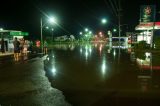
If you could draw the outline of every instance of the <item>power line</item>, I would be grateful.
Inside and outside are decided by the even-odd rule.
[[[104,1],[108,8],[111,12],[113,15],[113,16],[117,17],[117,13],[114,7],[114,6],[111,1],[107,2],[107,0],[104,0]]]

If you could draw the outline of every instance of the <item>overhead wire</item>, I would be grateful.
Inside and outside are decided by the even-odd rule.
[[[117,17],[117,13],[112,2],[113,1],[108,0],[110,1],[105,0],[104,1],[106,5],[106,8],[107,6],[109,10],[113,16],[114,17],[118,18]]]

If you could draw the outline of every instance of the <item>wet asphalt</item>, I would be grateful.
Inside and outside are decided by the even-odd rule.
[[[62,91],[67,101],[74,106],[160,106],[160,82],[159,84],[160,78],[160,59],[159,55],[155,54],[142,52],[137,54],[133,52],[128,51],[128,49],[120,48],[114,48],[110,49],[110,48],[104,45],[95,45],[59,45],[54,47],[52,51],[49,55],[44,61],[46,74],[47,75],[52,86],[53,87]]]
[[[15,62],[13,58],[13,55],[6,56],[4,57],[0,57],[0,106],[70,106],[70,104],[69,103],[65,101],[65,98],[63,94],[60,90],[52,88],[50,82],[49,82],[47,77],[46,77],[43,65],[43,60],[45,56],[35,54],[31,54],[33,55],[29,55],[27,58],[21,57],[21,59],[17,62],[18,61]]]
[[[109,48],[104,45],[57,45],[45,56],[40,55],[30,58],[26,60],[22,60],[18,62],[14,62],[12,57],[7,57],[2,59],[0,63],[0,103],[3,105],[7,105],[12,104],[12,106],[66,106],[70,105],[77,106],[139,106],[159,106],[160,104],[160,65],[160,55],[146,52],[136,53],[124,48]]]

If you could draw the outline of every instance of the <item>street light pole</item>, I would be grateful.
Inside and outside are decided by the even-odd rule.
[[[43,54],[43,27],[44,27],[46,23],[43,24],[43,21],[41,17],[40,20],[40,24],[41,36],[41,50]],[[49,21],[52,23],[56,23],[56,19],[53,17],[48,19],[51,19]]]
[[[52,44],[54,40],[53,33],[54,29],[52,27],[51,31],[52,29]]]
[[[43,38],[42,27],[43,27],[42,22],[42,17],[40,20],[41,27],[40,25],[41,29],[41,51],[43,54]]]
[[[120,0],[119,0],[119,4],[118,13],[118,22],[119,26],[118,24],[119,28],[119,45],[120,47],[120,43],[121,31],[121,16],[120,18],[121,14],[121,11]]]

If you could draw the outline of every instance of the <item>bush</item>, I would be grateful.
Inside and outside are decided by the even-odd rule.
[[[160,37],[156,36],[154,39],[155,48],[158,49],[160,49]]]
[[[148,47],[148,43],[147,45],[146,41],[141,41],[133,46],[135,47],[133,48],[138,49],[147,49]]]

